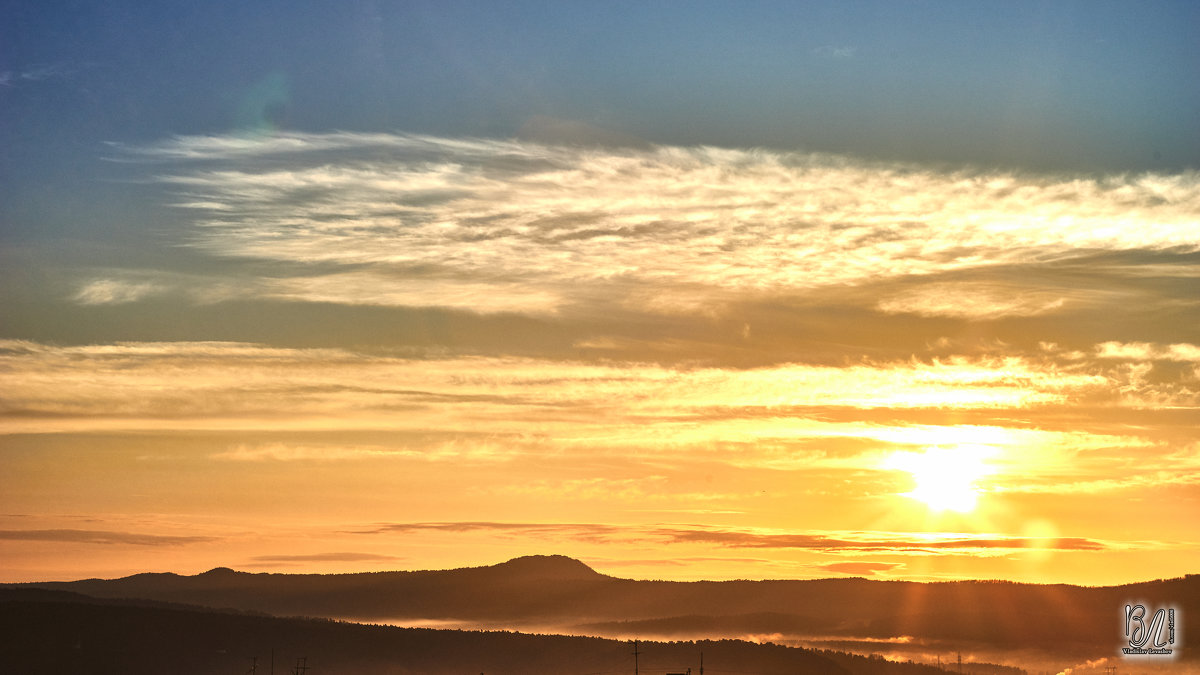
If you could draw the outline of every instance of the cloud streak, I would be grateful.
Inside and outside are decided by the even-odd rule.
[[[267,279],[249,288],[263,297],[307,302],[472,308],[476,311],[551,312],[599,293],[618,300],[633,289],[649,287],[662,294],[689,287],[761,296],[913,276],[925,276],[1004,265],[1042,264],[1101,251],[1197,251],[1200,179],[1190,174],[1091,178],[938,170],[912,165],[870,163],[834,156],[702,148],[603,149],[550,146],[528,142],[379,134],[292,134],[257,140],[235,137],[180,137],[156,145],[125,149],[128,156],[172,162],[158,178],[180,195],[176,205],[195,214],[197,227],[188,245],[217,257],[345,266],[346,271]],[[1001,289],[969,285],[938,287],[881,301],[881,311],[976,317],[979,311],[955,309],[983,304],[999,317],[1053,313],[1064,306],[1061,297],[1027,297],[1015,302]],[[100,288],[79,294],[81,303],[104,294]]]
[[[817,57],[829,59],[849,59],[854,57],[857,52],[857,48],[852,46],[838,45],[824,45],[812,49],[811,53]]]
[[[1035,316],[1055,312],[1068,304],[1068,299],[1054,290],[1031,291],[1014,285],[976,282],[960,283],[937,283],[929,284],[895,294],[879,302],[876,307],[887,314],[907,313],[930,317],[942,316],[973,319],[1018,316]]]
[[[95,279],[84,284],[75,295],[73,299],[80,304],[86,305],[124,304],[138,301],[154,295],[161,294],[165,290],[160,284],[149,282],[134,282],[117,279]]]
[[[380,430],[413,434],[404,442],[337,443],[300,440],[235,443],[204,455],[213,464],[401,463],[487,465],[538,457],[637,457],[680,465],[711,461],[732,467],[814,471],[887,471],[891,453],[938,446],[993,448],[998,471],[989,484],[998,492],[1092,492],[1121,489],[1130,466],[1114,464],[1107,456],[1116,449],[1138,453],[1140,462],[1169,461],[1178,469],[1173,476],[1143,476],[1142,486],[1192,483],[1196,467],[1170,459],[1173,446],[1150,433],[1121,426],[1116,433],[1072,423],[1061,426],[968,424],[961,415],[1068,414],[1079,405],[1125,410],[1185,410],[1197,396],[1184,382],[1154,383],[1139,365],[1099,358],[1096,371],[1013,357],[867,363],[837,367],[794,364],[749,369],[669,367],[648,363],[601,363],[513,357],[410,358],[333,349],[299,349],[226,342],[173,342],[59,346],[23,341],[0,341],[0,369],[9,385],[0,393],[0,433],[163,429],[285,431]],[[652,479],[573,477],[526,481],[509,489],[507,498],[584,499],[618,495],[631,502],[659,492]],[[675,500],[731,502],[738,491],[672,491]],[[1175,344],[1162,353],[1188,355],[1190,350]],[[920,423],[914,416],[928,413],[940,423]]]
[[[194,536],[157,535],[125,532],[94,530],[66,529],[42,529],[40,530],[0,530],[0,540],[17,541],[37,541],[82,544],[150,546],[176,546],[217,541],[214,537]]]
[[[395,556],[353,552],[332,552],[328,553],[306,554],[283,554],[254,556],[251,560],[251,566],[268,566],[278,564],[293,564],[317,562],[395,562],[403,559]]]
[[[294,419],[313,418],[354,420],[398,410],[425,411],[427,425],[436,417],[464,423],[464,416],[525,425],[529,415],[578,424],[588,417],[608,424],[671,419],[699,424],[768,417],[790,417],[789,408],[803,413],[804,408],[979,409],[1061,405],[1090,400],[1102,401],[1123,383],[1138,382],[1139,373],[1122,367],[1093,373],[1065,371],[1051,364],[1020,358],[954,358],[930,362],[865,363],[840,367],[792,364],[750,369],[667,367],[651,364],[612,364],[513,357],[406,358],[367,354],[338,349],[285,349],[245,343],[139,343],[62,347],[22,341],[0,342],[0,365],[10,377],[10,385],[0,397],[0,413],[16,416],[120,417],[219,419],[258,416]],[[1180,403],[1192,395],[1180,390]]]
[[[880,572],[886,572],[901,566],[899,563],[868,562],[841,562],[822,565],[817,566],[816,568],[827,572],[833,572],[841,574],[847,574],[859,576],[869,576],[874,575]]]
[[[52,63],[32,65],[21,69],[0,71],[0,87],[13,87],[18,84],[39,82],[67,77],[76,71],[77,67],[64,63]]]
[[[359,534],[382,534],[432,532],[455,534],[479,534],[540,539],[559,539],[594,542],[644,542],[660,544],[693,544],[743,549],[797,549],[830,553],[929,554],[947,552],[975,552],[980,554],[1018,550],[1097,551],[1111,547],[1106,542],[1080,537],[1040,538],[993,535],[947,533],[934,534],[898,532],[790,532],[728,529],[697,526],[624,526],[590,523],[535,523],[464,521],[446,522],[389,523],[355,532]]]
[[[494,462],[513,458],[519,455],[519,449],[509,446],[502,450],[493,443],[486,440],[478,440],[471,443],[447,442],[419,448],[385,446],[307,445],[273,443],[257,445],[239,444],[225,451],[210,455],[211,459],[226,462],[256,463],[271,462],[313,462],[320,463],[377,460],[415,460],[429,462]]]

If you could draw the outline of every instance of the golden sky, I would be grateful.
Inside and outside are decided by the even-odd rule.
[[[32,245],[7,249],[8,338],[0,340],[0,552],[4,581],[118,576],[148,570],[193,573],[221,565],[252,571],[321,572],[462,567],[536,553],[562,553],[615,576],[670,579],[801,578],[848,575],[911,579],[987,578],[1105,585],[1192,573],[1200,552],[1200,179],[1193,173],[1068,174],[861,160],[841,155],[707,147],[566,145],[430,135],[277,132],[265,135],[174,136],[155,143],[111,146],[112,162],[165,216],[127,210],[137,236],[104,248]]]

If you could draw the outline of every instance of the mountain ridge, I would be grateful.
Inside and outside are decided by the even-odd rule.
[[[136,598],[286,616],[304,616],[416,626],[448,626],[478,629],[509,629],[615,637],[682,639],[739,638],[756,634],[789,644],[811,644],[812,635],[842,642],[857,641],[867,651],[909,642],[915,646],[975,648],[982,645],[995,651],[1032,650],[1081,660],[1061,662],[1063,666],[1112,655],[1117,647],[1125,604],[1135,600],[1149,607],[1175,606],[1181,611],[1180,644],[1200,644],[1200,623],[1186,620],[1200,614],[1200,575],[1109,587],[1025,584],[993,581],[917,582],[850,578],[805,580],[663,581],[623,579],[602,574],[568,556],[523,556],[493,565],[455,569],[334,574],[247,573],[219,567],[190,577],[167,573],[133,575],[118,579],[0,585],[7,588],[36,588],[76,592],[99,598]],[[1195,661],[1194,650],[1181,650],[1184,659]]]
[[[1174,582],[1189,582],[1200,579],[1200,573],[1143,580],[1120,584],[1098,585],[1084,585],[1059,582],[1050,583],[1022,582],[999,579],[970,579],[921,581],[901,579],[876,579],[860,576],[770,579],[755,579],[743,578],[720,580],[671,581],[660,579],[630,579],[609,575],[598,571],[581,560],[562,554],[529,554],[515,557],[498,563],[442,569],[436,568],[325,573],[253,572],[220,566],[191,575],[172,572],[141,572],[123,577],[107,578],[94,577],[64,581],[0,582],[0,587],[11,587],[23,585],[72,584],[101,581],[108,582],[138,579],[160,578],[164,579],[257,577],[335,577],[406,574],[432,574],[489,571],[503,571],[515,574],[548,578],[598,578],[640,582],[665,583],[696,583],[717,584],[721,583],[828,582],[849,582],[921,584],[926,585],[955,584],[1009,585],[1029,587],[1059,587],[1083,589],[1103,589],[1126,588]]]
[[[633,663],[629,644],[623,641],[575,636],[448,630],[355,624],[316,619],[270,617],[200,608],[140,605],[78,597],[37,595],[38,589],[0,591],[0,646],[6,672],[53,675],[66,672],[133,675],[178,671],[204,675],[241,672],[275,662],[276,652],[284,668],[293,661],[318,672],[376,674],[446,675],[473,672],[549,675],[576,670],[582,664],[621,673]],[[763,675],[924,675],[938,672],[929,668],[886,664],[845,653],[827,652],[723,640],[703,643],[641,643],[642,653],[672,667],[693,662],[703,651],[710,662],[750,664]]]

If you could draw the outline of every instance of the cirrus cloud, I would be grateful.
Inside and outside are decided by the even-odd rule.
[[[1196,215],[1200,210],[1200,182],[1194,174],[1090,177],[1028,175],[868,162],[837,156],[699,147],[602,148],[546,145],[525,141],[390,134],[287,134],[268,138],[178,137],[159,144],[124,149],[131,157],[172,162],[157,178],[179,194],[175,204],[196,216],[188,246],[223,259],[263,260],[313,266],[313,272],[267,277],[246,286],[247,295],[296,301],[471,308],[480,311],[553,311],[570,303],[604,298],[620,304],[652,287],[656,293],[768,295],[1004,266],[1016,269],[1108,251],[1200,251]],[[881,311],[954,316],[1031,316],[1059,311],[1068,296],[1016,294],[977,283],[908,292],[879,301]],[[79,300],[132,301],[136,294],[97,287]]]

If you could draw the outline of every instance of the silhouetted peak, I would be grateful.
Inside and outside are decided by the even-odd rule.
[[[198,576],[211,577],[222,577],[239,575],[239,573],[232,569],[227,567],[218,567],[209,570]]]
[[[592,578],[600,575],[581,561],[562,555],[532,555],[515,558],[495,566],[494,569],[516,575],[544,578],[565,579]]]

